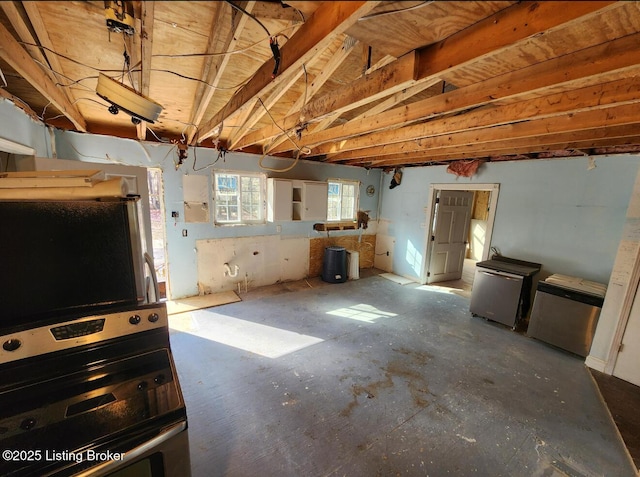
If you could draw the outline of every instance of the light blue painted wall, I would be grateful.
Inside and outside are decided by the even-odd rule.
[[[210,223],[184,223],[183,180],[184,175],[205,175],[208,179],[211,200],[211,164],[217,159],[217,151],[210,149],[197,149],[197,156],[191,148],[188,159],[177,170],[175,165],[176,157],[175,147],[169,144],[146,143],[103,136],[48,129],[40,122],[31,118],[9,101],[0,98],[0,137],[34,148],[38,157],[53,157],[54,151],[57,158],[98,163],[107,163],[160,168],[163,174],[167,218],[166,235],[169,276],[172,298],[179,298],[198,294],[197,281],[196,241],[202,239],[270,235],[278,234],[276,225],[281,225],[281,236],[318,237],[324,234],[312,230],[313,222],[287,222],[245,226],[214,226]],[[378,170],[367,171],[362,168],[300,161],[291,171],[284,173],[267,172],[270,177],[313,180],[325,180],[329,178],[340,178],[361,181],[360,210],[369,210],[371,219],[375,219],[379,203],[379,186],[382,173]],[[258,164],[259,157],[254,155],[229,153],[214,166],[221,169],[256,172],[262,170]],[[283,169],[292,164],[292,160],[267,157],[263,162],[263,166],[275,169]],[[374,185],[377,191],[371,198],[365,194],[367,185]],[[331,232],[333,236],[362,233],[358,231]],[[174,210],[178,211],[180,216],[178,220],[171,219],[170,212]],[[54,147],[51,142],[51,130],[55,137]],[[183,237],[182,230],[187,229],[187,237]]]
[[[0,98],[0,138],[6,139],[25,146],[31,147],[36,150],[36,155],[40,157],[48,157],[49,153],[49,144],[50,138],[48,129],[44,127],[40,121],[31,118],[11,102],[7,100]]]
[[[639,156],[620,155],[595,158],[596,169],[589,170],[589,157],[548,160],[517,161],[483,164],[473,178],[459,178],[446,172],[446,166],[405,169],[401,185],[393,189],[388,189],[392,174],[384,174],[380,218],[389,221],[389,235],[396,237],[393,268],[396,274],[418,278],[423,264],[426,241],[427,206],[430,183],[480,184],[485,183],[500,183],[500,189],[491,245],[497,247],[503,255],[544,264],[541,276],[558,273],[578,276],[608,284],[625,219],[625,215],[640,162]],[[421,254],[420,263],[416,263],[413,247]]]
[[[165,144],[143,143],[132,140],[115,139],[110,137],[61,131],[56,131],[56,149],[58,158],[108,163],[118,163],[146,167],[157,167],[163,169],[165,207],[167,215],[166,240],[171,297],[175,299],[198,294],[196,241],[202,239],[272,235],[307,237],[323,236],[312,229],[313,222],[287,222],[245,226],[215,226],[211,223],[184,223],[183,176],[188,175],[204,175],[208,177],[210,205],[212,200],[211,185],[212,164],[217,160],[217,150],[199,148],[196,153],[190,148],[187,160],[176,170],[175,162],[177,158],[174,146]],[[267,173],[271,177],[280,177],[311,180],[324,180],[328,178],[341,178],[361,181],[361,195],[360,210],[371,210],[370,218],[374,219],[378,204],[378,193],[369,198],[365,192],[367,185],[374,184],[378,190],[381,174],[378,170],[367,171],[361,168],[304,162],[300,161],[289,173]],[[214,168],[219,169],[254,172],[262,170],[258,164],[259,156],[254,155],[230,153],[215,163]],[[275,169],[285,169],[293,160],[266,158],[262,165]],[[178,220],[171,218],[171,211],[176,211],[180,214]],[[182,236],[182,230],[187,230],[187,237]],[[277,225],[281,225],[281,232],[277,232]],[[343,234],[357,233],[352,230]]]

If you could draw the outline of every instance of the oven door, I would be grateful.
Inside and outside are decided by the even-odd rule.
[[[113,442],[109,448],[102,448],[87,449],[83,454],[84,460],[93,460],[95,465],[89,468],[82,462],[62,470],[46,474],[42,477],[60,477],[64,476],[85,477],[185,477],[191,476],[190,465],[187,421],[182,421],[159,431],[156,435],[128,450]],[[118,449],[115,453],[112,449]]]
[[[0,448],[3,452],[0,462],[0,476],[36,475],[40,476],[105,475],[112,473],[118,477],[132,475],[189,476],[189,462],[186,411],[169,346],[167,329],[161,328],[121,338],[8,363],[0,368]],[[133,474],[124,472],[127,467],[135,469]],[[137,471],[144,468],[151,469],[145,474]]]

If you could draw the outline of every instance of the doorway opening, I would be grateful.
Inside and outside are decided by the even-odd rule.
[[[422,284],[435,284],[460,289],[470,294],[474,275],[476,261],[488,260],[500,184],[431,184],[427,207],[426,248],[424,266],[421,278]]]
[[[159,294],[159,299],[167,299],[167,291],[168,275],[166,253],[165,214],[162,173],[162,170],[158,168],[148,168],[147,173],[149,197],[149,205],[151,224],[151,230],[154,264],[155,271],[158,282]]]

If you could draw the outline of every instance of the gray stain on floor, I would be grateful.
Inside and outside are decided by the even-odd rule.
[[[629,460],[583,361],[499,325],[470,316],[467,298],[454,294],[436,293],[428,287],[402,286],[375,276],[351,282],[289,291],[192,313],[192,323],[171,332],[172,346],[187,405],[194,476],[393,476],[397,475],[564,476],[635,476]],[[316,339],[312,344],[276,357],[267,357],[243,348],[216,343],[216,317],[277,329]]]

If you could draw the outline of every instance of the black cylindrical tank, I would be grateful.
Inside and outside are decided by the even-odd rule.
[[[323,281],[331,283],[344,283],[347,279],[347,270],[346,249],[343,247],[326,247],[324,254],[322,277]]]

